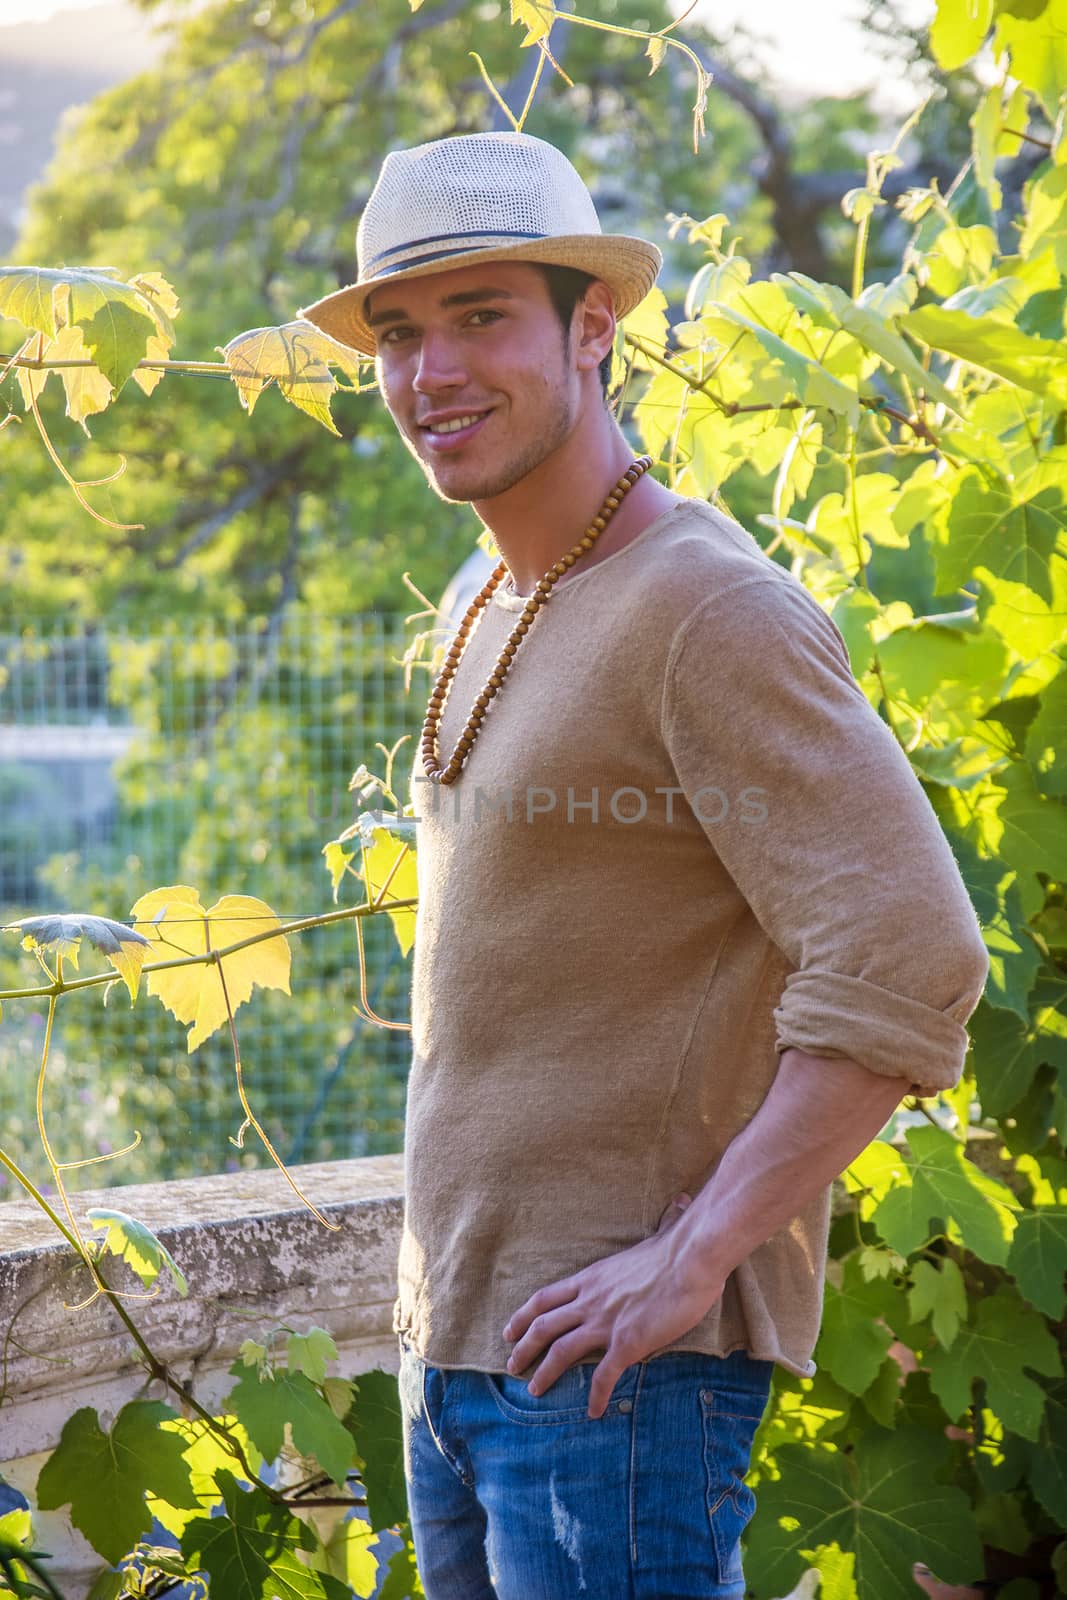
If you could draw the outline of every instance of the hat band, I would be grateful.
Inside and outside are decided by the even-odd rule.
[[[364,272],[382,276],[449,255],[475,250],[479,247],[474,244],[464,245],[459,241],[470,240],[540,240],[551,236],[542,233],[524,232],[494,229],[428,237],[397,246],[381,252],[366,264]],[[448,248],[424,252],[418,256],[410,257],[388,266],[380,266],[390,258],[422,246],[438,244],[452,241]]]

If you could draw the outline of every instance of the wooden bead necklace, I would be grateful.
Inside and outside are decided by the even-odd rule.
[[[653,463],[647,454],[635,460],[611,490],[580,541],[547,571],[526,602],[521,617],[507,640],[482,692],[478,696],[446,767],[441,765],[437,748],[438,729],[445,702],[472,627],[508,571],[505,561],[500,562],[468,609],[451,644],[431,695],[422,732],[421,751],[425,772],[431,780],[444,786],[454,783],[466,760],[491,702],[503,684],[518,649],[539,609],[545,604],[559,578],[593,547],[630,490]]]

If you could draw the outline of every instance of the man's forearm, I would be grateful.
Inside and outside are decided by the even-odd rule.
[[[716,1171],[669,1233],[675,1258],[683,1281],[706,1284],[714,1300],[731,1272],[773,1234],[797,1215],[875,1138],[909,1088],[910,1079],[878,1076],[848,1059],[815,1057],[792,1047],[783,1052],[776,1080],[759,1111],[727,1148]]]

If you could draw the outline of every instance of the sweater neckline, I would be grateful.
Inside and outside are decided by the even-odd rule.
[[[592,566],[562,579],[552,588],[553,600],[585,582],[641,544],[682,510],[704,502],[688,497],[679,496],[674,505],[655,518],[631,540],[620,549],[613,552]],[[502,583],[492,594],[492,603],[509,612],[521,613],[529,601],[530,596],[505,591]]]

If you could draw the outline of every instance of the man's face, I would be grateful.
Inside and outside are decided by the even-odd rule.
[[[380,287],[369,297],[367,316],[377,340],[376,367],[381,394],[404,440],[441,499],[459,502],[489,500],[507,491],[543,462],[567,438],[575,425],[581,402],[581,385],[542,274],[532,265],[509,262],[459,268]]]

